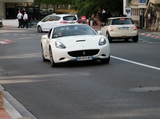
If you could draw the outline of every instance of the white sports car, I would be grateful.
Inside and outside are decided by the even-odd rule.
[[[43,61],[50,60],[51,66],[53,67],[60,63],[71,61],[79,61],[96,60],[100,60],[102,64],[103,63],[109,63],[110,59],[110,45],[108,40],[105,36],[101,35],[101,31],[97,31],[97,32],[89,26],[85,24],[64,24],[66,25],[61,25],[55,26],[52,28],[50,30],[47,35],[43,35],[41,39],[41,43],[42,55]]]

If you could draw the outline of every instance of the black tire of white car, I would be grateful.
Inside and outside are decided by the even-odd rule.
[[[108,32],[107,31],[106,35],[110,43],[112,42],[112,38],[110,36]]]
[[[106,59],[100,59],[101,63],[104,64],[108,64],[110,61],[110,56]]]
[[[37,26],[37,30],[39,33],[43,32],[41,26]]]
[[[54,61],[52,51],[50,47],[49,51],[50,59],[51,67],[53,67],[57,66]]]
[[[43,62],[46,62],[47,60],[46,58],[45,60],[44,53],[43,46],[41,44],[41,49]]]
[[[133,42],[138,42],[138,38],[139,40],[138,36],[139,35],[135,36],[132,38]]]

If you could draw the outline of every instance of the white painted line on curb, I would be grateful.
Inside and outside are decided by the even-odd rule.
[[[159,67],[155,67],[150,65],[145,64],[136,62],[134,61],[129,60],[118,57],[114,56],[111,56],[111,58],[117,59],[123,61],[134,64],[145,67],[157,70],[160,70],[160,68]]]
[[[23,116],[10,104],[4,97],[5,102],[4,100],[4,107],[5,111],[9,114],[7,115],[11,115],[9,116],[13,119],[18,119],[18,118]]]

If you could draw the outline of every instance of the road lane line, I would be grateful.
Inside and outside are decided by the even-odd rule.
[[[114,56],[111,56],[111,58],[117,59],[123,61],[134,64],[138,65],[149,68],[157,70],[160,70],[160,68],[158,67],[153,66],[141,63],[129,60],[118,57]]]

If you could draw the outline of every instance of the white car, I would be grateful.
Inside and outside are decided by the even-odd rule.
[[[50,30],[47,35],[43,35],[41,38],[41,43],[42,55],[43,61],[50,60],[51,66],[53,67],[60,63],[62,63],[72,61],[77,61],[77,62],[81,61],[96,60],[100,60],[102,64],[103,63],[109,63],[110,59],[110,45],[108,39],[104,36],[98,34],[101,34],[101,31],[97,31],[97,32],[88,25],[84,24],[64,24],[66,25],[61,25],[55,26],[51,29]]]
[[[53,27],[56,25],[61,24],[78,24],[78,19],[77,15],[73,14],[51,14],[53,15],[49,15],[43,18],[42,20],[38,22],[36,27],[38,32],[47,32]]]
[[[101,29],[103,35],[107,37],[109,40],[109,42],[112,42],[113,39],[124,39],[125,41],[129,41],[127,40],[132,39],[134,43],[135,42],[138,42],[138,32],[137,27],[133,22],[131,18],[123,17],[115,17],[111,18],[108,18],[106,23],[105,24]]]

